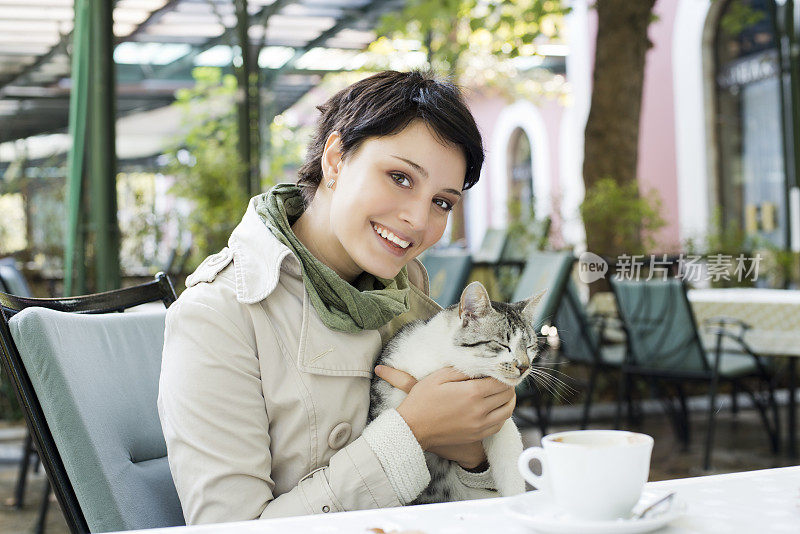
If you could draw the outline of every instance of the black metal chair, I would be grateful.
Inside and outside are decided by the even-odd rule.
[[[518,302],[545,291],[535,311],[534,327],[538,333],[544,325],[551,325],[561,301],[569,279],[575,259],[571,251],[552,252],[534,251],[528,255],[527,262],[513,294],[512,301]],[[536,366],[540,368],[541,373],[532,374],[516,388],[518,400],[521,405],[528,400],[532,402],[537,413],[537,420],[530,419],[520,412],[514,414],[521,423],[537,425],[544,436],[547,432],[554,391],[551,383],[540,383],[550,394],[545,399],[537,381],[548,381],[547,374],[549,363],[549,348],[545,343]]]
[[[772,379],[767,366],[744,342],[741,336],[726,330],[724,321],[720,321],[720,327],[715,330],[716,344],[713,351],[707,351],[701,340],[683,281],[678,279],[643,281],[621,281],[610,276],[609,281],[615,296],[619,313],[627,336],[627,352],[622,368],[623,376],[620,385],[616,422],[618,427],[621,414],[621,400],[627,396],[634,378],[645,378],[664,402],[679,438],[688,446],[689,440],[689,424],[687,404],[683,387],[685,382],[706,383],[709,388],[708,430],[704,455],[704,469],[710,469],[716,413],[716,396],[720,382],[726,382],[749,394],[760,415],[774,452],[779,450],[779,418]],[[757,379],[765,390],[759,395],[744,383],[749,378]],[[665,385],[673,385],[677,392],[677,400],[665,395]],[[723,341],[732,340],[737,346],[735,352]]]
[[[598,379],[602,374],[619,376],[625,353],[625,343],[605,343],[603,338],[606,322],[610,319],[603,316],[590,316],[581,301],[574,283],[570,279],[556,314],[555,323],[561,343],[559,355],[571,364],[588,367],[589,375],[581,421],[581,428],[585,429],[589,422],[591,406]]]
[[[18,510],[24,508],[25,495],[29,471],[33,461],[35,470],[39,470],[40,462],[29,430],[24,439],[22,453],[19,464],[17,479],[14,492],[14,508]],[[17,268],[15,259],[11,257],[0,258],[0,291],[10,294],[23,297],[34,297],[22,272]],[[39,533],[43,532],[49,503],[50,486],[48,481],[44,487],[37,524],[35,531]]]
[[[442,307],[447,307],[459,301],[461,294],[469,279],[472,263],[471,256],[467,252],[459,250],[447,250],[443,251],[429,251],[420,259],[428,272],[430,291],[430,297]]]
[[[19,312],[33,308],[41,308],[74,314],[106,314],[124,311],[139,305],[160,301],[167,307],[177,299],[174,289],[166,274],[158,273],[154,281],[134,287],[85,296],[60,298],[32,298],[0,293],[0,362],[14,389],[25,416],[26,423],[70,530],[75,533],[91,532],[85,514],[80,504],[63,459],[53,435],[39,396],[12,334],[9,321]]]

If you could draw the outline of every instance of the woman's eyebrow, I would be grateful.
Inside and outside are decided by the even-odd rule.
[[[409,165],[426,178],[429,176],[427,170],[420,165],[412,161],[400,156],[396,155],[391,156],[402,161]]]
[[[420,165],[408,159],[398,155],[393,155],[391,156],[404,162],[410,166],[416,171],[422,175],[426,180],[429,176],[429,175],[426,169]],[[448,188],[443,191],[456,195],[461,198],[462,193],[454,189]]]

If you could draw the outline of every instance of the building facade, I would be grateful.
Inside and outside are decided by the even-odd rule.
[[[772,0],[657,0],[654,11],[656,16],[648,31],[653,47],[647,52],[640,124],[638,175],[640,191],[656,190],[662,202],[662,216],[667,223],[655,239],[663,252],[678,252],[689,242],[702,242],[714,228],[717,222],[778,246],[785,246],[794,220],[789,217],[788,186],[784,167],[779,64]],[[581,250],[586,237],[578,210],[585,194],[582,177],[584,129],[590,106],[592,73],[597,22],[590,0],[574,0],[566,26],[569,51],[566,60],[566,76],[572,90],[569,105],[552,101],[511,103],[486,99],[472,103],[486,140],[487,164],[484,177],[469,198],[467,209],[467,240],[471,249],[478,246],[487,227],[504,227],[508,221],[507,205],[510,197],[533,194],[523,201],[532,203],[538,216],[548,215],[553,219],[552,243],[571,245]],[[530,147],[519,148],[526,140]]]

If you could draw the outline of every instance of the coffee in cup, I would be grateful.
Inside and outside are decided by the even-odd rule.
[[[577,430],[546,435],[542,440],[542,447],[533,447],[525,450],[519,458],[518,467],[525,480],[534,487],[551,495],[556,505],[575,518],[591,520],[610,520],[630,517],[631,511],[639,499],[648,477],[653,438],[648,435],[626,431],[606,430]],[[530,462],[537,458],[541,464],[542,475],[537,475],[530,468]]]

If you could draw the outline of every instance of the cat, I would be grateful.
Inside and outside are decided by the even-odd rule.
[[[426,321],[414,321],[404,326],[386,344],[376,362],[409,373],[418,380],[443,367],[450,366],[472,378],[491,377],[511,386],[516,386],[530,374],[532,364],[538,353],[537,337],[533,324],[533,312],[543,293],[524,301],[513,304],[491,301],[485,287],[478,282],[472,282],[463,291],[459,302],[441,311]],[[525,483],[517,468],[517,460],[523,449],[520,434],[512,420],[508,419],[497,433],[484,439],[483,444],[492,475],[500,496],[508,496],[524,493]],[[462,485],[457,481],[456,464],[426,451],[426,461],[431,477],[431,483],[412,504],[418,504],[462,500],[468,497],[458,494]],[[406,393],[375,376],[371,384],[370,421],[386,410],[396,408],[405,397]]]

